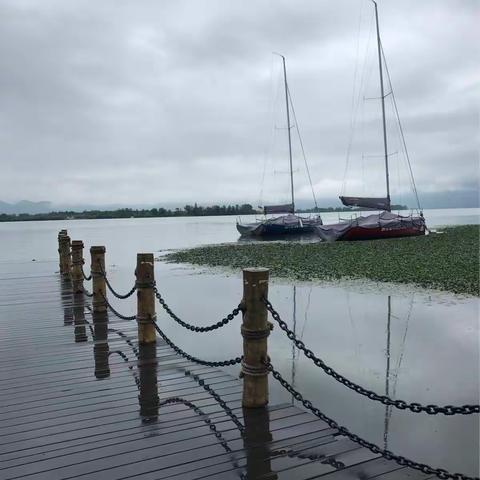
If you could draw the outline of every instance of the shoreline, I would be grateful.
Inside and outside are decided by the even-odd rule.
[[[163,256],[163,260],[169,263],[181,263],[207,267],[224,267],[236,271],[246,266],[270,268],[272,277],[305,281],[316,281],[367,280],[375,282],[400,284],[478,297],[480,296],[479,265],[480,231],[478,224],[443,228],[441,232],[420,237],[400,238],[396,239],[330,243],[320,242],[310,243],[284,242],[212,245],[177,251]]]

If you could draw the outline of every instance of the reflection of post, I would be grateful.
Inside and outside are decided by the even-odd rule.
[[[73,293],[73,304],[74,326],[74,334],[76,343],[88,341],[86,330],[85,313],[84,308],[84,297],[83,293]]]
[[[244,447],[246,451],[246,463],[247,473],[246,478],[258,478],[274,480],[278,478],[276,474],[271,471],[270,450],[270,444],[272,437],[270,431],[269,416],[269,412],[267,408],[255,409],[243,408],[243,413],[245,430],[244,441]]]
[[[244,296],[243,301],[245,310],[241,330],[243,338],[243,350],[244,354],[242,363],[243,389],[242,406],[247,407],[262,407],[268,404],[268,372],[264,363],[267,359],[267,341],[270,331],[270,325],[267,319],[267,309],[264,302],[268,295],[268,286],[269,270],[262,268],[243,269]]]
[[[99,379],[110,377],[109,358],[108,329],[108,316],[107,312],[98,312],[92,311],[92,317],[94,325],[94,347],[95,377]]]
[[[139,374],[139,394],[140,414],[145,422],[156,420],[158,416],[159,404],[157,377],[156,343],[139,343],[139,350],[138,366]]]

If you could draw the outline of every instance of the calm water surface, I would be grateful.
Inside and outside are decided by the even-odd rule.
[[[381,394],[388,390],[390,396],[412,402],[446,404],[479,403],[479,299],[400,286],[362,282],[338,283],[296,283],[273,280],[269,297],[281,315],[313,351],[344,376]],[[282,374],[328,415],[355,432],[398,453],[431,465],[478,476],[479,423],[478,415],[446,417],[386,410],[383,406],[358,395],[325,375],[292,346],[291,342],[276,327],[269,341],[271,359]],[[108,270],[112,282],[120,292],[131,288],[137,252],[154,252],[160,258],[165,251],[212,243],[235,242],[238,238],[233,217],[95,220],[56,222],[0,223],[0,276],[6,277],[23,268],[28,273],[31,261],[44,262],[47,269],[58,270],[56,235],[61,228],[67,228],[72,239],[83,239],[85,246],[106,245]],[[239,302],[242,292],[241,274],[169,264],[160,261],[156,263],[157,283],[166,300],[180,317],[192,323],[209,324],[220,319]],[[182,348],[205,359],[221,360],[241,354],[241,341],[238,324],[207,334],[186,333],[159,311],[159,321],[169,336]],[[443,225],[479,223],[479,209],[425,210],[426,222],[432,229]],[[272,404],[291,400],[275,381],[270,380]],[[114,303],[124,314],[132,314],[135,310],[134,300]],[[338,221],[338,214],[323,214],[324,223]]]

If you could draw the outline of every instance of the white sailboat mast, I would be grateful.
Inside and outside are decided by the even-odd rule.
[[[378,9],[376,1],[372,0],[374,4],[375,8],[375,13],[376,27],[377,39],[378,57],[379,71],[381,94],[382,117],[383,131],[384,154],[385,162],[386,183],[386,187],[388,203],[388,211],[391,211],[390,200],[389,171],[388,158],[387,136],[386,127],[385,104],[384,84],[383,79],[382,57],[381,50],[381,45],[379,28],[378,13]]]
[[[295,212],[294,186],[293,177],[292,147],[291,140],[290,112],[289,103],[288,89],[286,69],[286,61],[284,56],[279,54],[281,56],[283,63],[284,82],[286,106],[287,126],[288,135],[289,155],[290,179],[291,195],[291,200],[293,212]]]

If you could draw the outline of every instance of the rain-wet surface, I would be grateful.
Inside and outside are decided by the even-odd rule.
[[[139,349],[135,322],[124,322],[109,314],[109,322],[93,318],[86,298],[75,298],[57,274],[56,232],[67,227],[72,238],[85,241],[88,273],[88,246],[105,244],[108,275],[119,292],[128,291],[132,285],[136,252],[150,251],[159,256],[168,249],[235,239],[237,234],[218,219],[108,220],[102,221],[40,222],[2,225],[2,247],[0,262],[0,406],[0,478],[128,478],[139,474],[143,478],[239,478],[244,471],[252,478],[267,478],[270,469],[280,478],[315,478],[329,471],[334,478],[369,478],[391,470],[388,479],[426,478],[418,473],[408,474],[395,464],[381,460],[367,461],[372,455],[333,433],[324,423],[299,408],[277,382],[270,380],[270,407],[268,414],[252,413],[245,418],[241,406],[241,387],[236,366],[221,370],[197,366],[181,359],[159,340],[156,347],[158,363],[151,361],[152,350]],[[299,337],[330,365],[350,379],[381,394],[387,392],[394,398],[441,405],[479,402],[478,299],[394,285],[354,282],[308,284],[273,280],[268,298]],[[356,394],[319,371],[276,327],[269,340],[269,353],[276,368],[321,410],[356,433],[381,446],[418,461],[472,475],[478,475],[478,415],[445,417],[391,410]],[[203,326],[219,320],[238,303],[243,289],[240,274],[156,263],[155,274],[161,294],[183,320]],[[159,321],[166,334],[187,352],[207,360],[231,359],[242,352],[238,322],[210,334],[187,333],[168,319],[157,303]],[[356,470],[335,469],[332,463],[282,456],[281,449],[319,453],[348,465],[361,464]],[[221,396],[248,430],[243,438],[232,419],[200,384],[201,378]],[[120,301],[110,300],[124,315],[135,313],[135,299]],[[157,407],[159,402],[176,395],[196,405],[170,404]],[[152,410],[159,409],[158,418],[143,422],[141,413],[152,416]],[[221,435],[216,437],[208,418]]]
[[[30,275],[10,273],[1,277],[0,319],[2,327],[1,351],[0,474],[1,479],[28,478],[55,480],[77,477],[111,479],[138,477],[144,479],[189,478],[315,478],[324,474],[329,478],[372,478],[387,472],[386,478],[428,478],[416,472],[409,474],[398,465],[381,459],[341,436],[320,420],[290,403],[271,403],[268,409],[241,409],[241,381],[222,370],[196,365],[181,358],[160,340],[154,345],[137,345],[135,322],[122,321],[109,314],[93,314],[85,295],[73,295],[70,284],[47,272],[51,264],[31,264]],[[315,462],[303,456],[312,454],[317,456]]]

